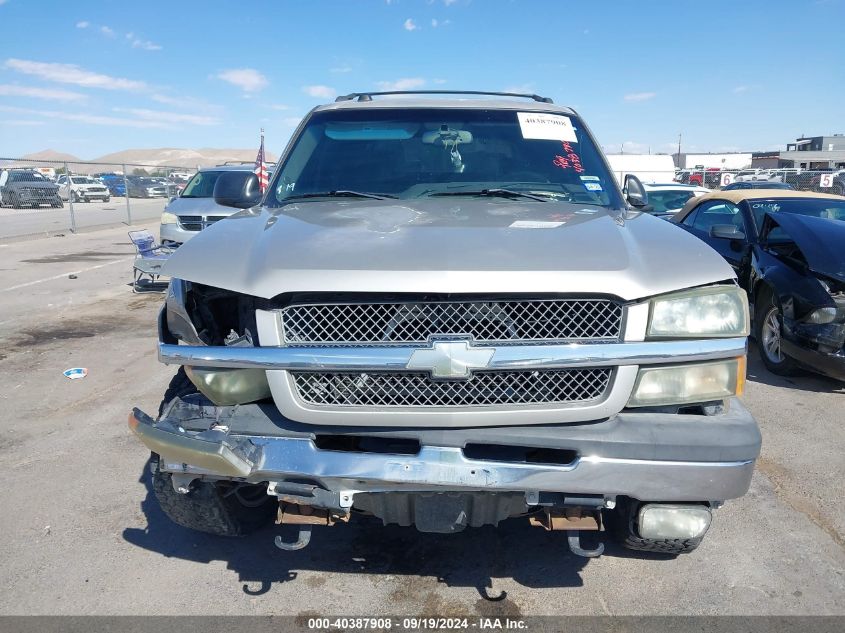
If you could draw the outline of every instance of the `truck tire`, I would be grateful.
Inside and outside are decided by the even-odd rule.
[[[153,453],[151,461],[153,492],[163,512],[176,524],[194,530],[221,536],[236,537],[245,535],[273,522],[278,506],[277,499],[266,494],[266,486],[258,484],[244,484],[239,482],[194,480],[185,495],[174,490],[171,474],[160,471],[159,456]],[[174,398],[197,393],[196,387],[190,381],[185,373],[184,368],[180,368],[167,389],[159,409],[159,415]]]
[[[782,353],[781,345],[782,337],[782,328],[778,317],[782,314],[771,290],[763,287],[758,294],[755,304],[755,312],[754,335],[761,359],[768,370],[775,374],[783,376],[792,376],[800,372],[796,362]]]
[[[628,549],[676,556],[680,554],[694,551],[702,541],[703,537],[692,539],[648,539],[640,537],[637,530],[638,512],[641,504],[634,500],[620,498],[617,502],[617,507],[611,512],[610,521],[611,533],[616,541]]]

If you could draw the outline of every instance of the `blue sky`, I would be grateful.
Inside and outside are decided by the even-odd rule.
[[[140,147],[257,147],[259,128],[265,127],[268,150],[280,153],[298,119],[312,107],[345,92],[391,88],[519,90],[537,92],[580,111],[606,151],[673,151],[682,132],[684,151],[776,150],[798,136],[845,132],[844,0],[555,1],[551,0],[290,0],[233,2],[218,0],[164,2],[0,0],[0,156],[16,156],[50,147],[89,159],[111,151]]]

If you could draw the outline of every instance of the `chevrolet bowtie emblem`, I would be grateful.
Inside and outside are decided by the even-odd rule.
[[[406,366],[409,370],[420,370],[429,371],[434,378],[469,378],[472,370],[487,367],[495,351],[491,348],[481,348],[471,347],[467,341],[441,341],[433,343],[432,349],[418,349],[413,352]]]

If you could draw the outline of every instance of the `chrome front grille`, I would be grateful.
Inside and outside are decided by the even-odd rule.
[[[220,220],[224,219],[228,216],[213,216],[191,215],[178,216],[180,225],[184,230],[191,231],[200,231]]]
[[[328,373],[291,372],[298,396],[304,403],[315,405],[361,407],[459,407],[585,403],[601,399],[607,390],[612,370],[608,368],[588,368],[583,369],[520,371],[481,371],[474,373],[470,379],[455,381],[433,381],[427,373],[406,372]]]
[[[614,301],[603,299],[551,299],[547,300],[506,300],[453,302],[353,303],[291,305],[281,310],[285,344],[291,345],[335,345],[426,344],[431,336],[469,336],[477,343],[549,342],[595,340],[606,341],[619,340],[621,331],[622,307]]]

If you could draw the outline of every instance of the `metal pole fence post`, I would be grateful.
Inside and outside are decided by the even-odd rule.
[[[126,174],[126,165],[124,164],[122,168],[124,187],[127,222],[127,225],[131,226],[132,222],[131,216],[131,212],[129,196],[129,191],[128,182]]]
[[[66,183],[68,194],[68,202],[70,218],[70,231],[75,234],[77,229],[76,225],[74,208],[73,203],[73,191],[71,175],[67,162],[63,162],[66,179]]]

